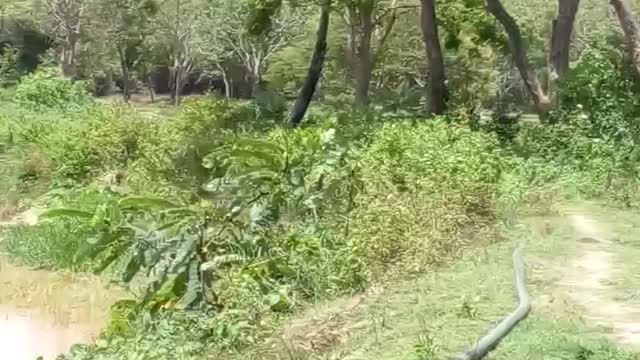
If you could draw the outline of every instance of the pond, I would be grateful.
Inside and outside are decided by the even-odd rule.
[[[3,359],[20,360],[34,360],[41,355],[45,360],[54,359],[59,355],[68,352],[72,345],[79,343],[91,343],[98,334],[94,326],[90,324],[65,324],[57,323],[55,319],[39,311],[31,309],[22,309],[11,307],[0,307],[0,347]]]
[[[7,261],[6,257],[0,256],[0,359],[15,360],[34,360],[40,355],[45,360],[55,359],[59,354],[68,352],[72,345],[80,343],[91,343],[98,336],[108,319],[109,306],[126,295],[120,287],[109,284],[96,276],[59,271],[38,270],[16,265]]]

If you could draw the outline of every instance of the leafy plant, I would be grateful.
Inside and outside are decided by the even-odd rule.
[[[115,262],[122,262],[120,274],[122,283],[129,284],[139,272],[145,272],[149,278],[148,285],[142,299],[143,304],[153,303],[156,308],[178,298],[182,298],[185,308],[200,307],[204,302],[204,287],[201,266],[206,266],[203,255],[205,243],[203,229],[206,219],[205,210],[180,206],[159,198],[125,197],[112,196],[92,212],[78,209],[51,209],[42,214],[42,218],[71,217],[84,222],[84,226],[94,234],[80,245],[75,255],[75,261],[81,262],[88,258],[97,262],[96,271],[101,272]]]
[[[86,84],[78,81],[74,82],[70,80],[62,78],[57,68],[44,68],[22,78],[16,90],[16,101],[22,106],[32,109],[53,108],[63,111],[81,108],[90,105],[93,101],[87,90]]]

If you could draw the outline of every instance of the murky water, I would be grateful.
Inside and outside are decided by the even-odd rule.
[[[3,359],[20,360],[34,360],[41,355],[45,360],[54,359],[59,355],[68,352],[71,346],[78,343],[88,343],[93,341],[95,336],[95,329],[88,325],[76,324],[56,324],[55,320],[37,311],[7,307],[0,307],[0,350]]]
[[[66,272],[52,272],[41,270],[36,270],[14,265],[3,256],[0,256],[0,360],[34,360],[40,355],[46,360],[53,360],[60,354],[67,353],[72,345],[80,343],[89,343],[93,342],[107,321],[109,306],[125,295],[121,289],[107,284],[99,278],[93,276]]]

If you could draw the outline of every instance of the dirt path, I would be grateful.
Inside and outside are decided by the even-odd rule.
[[[622,271],[619,266],[620,261],[613,249],[614,232],[603,224],[598,222],[584,210],[571,210],[565,213],[575,234],[576,246],[576,257],[567,267],[558,285],[567,290],[571,299],[580,307],[585,320],[589,323],[611,329],[611,337],[619,343],[636,347],[640,347],[640,306],[620,300],[620,290],[614,286]]]

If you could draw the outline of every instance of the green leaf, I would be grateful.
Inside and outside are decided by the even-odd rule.
[[[217,256],[211,260],[201,264],[200,269],[202,272],[206,272],[215,270],[222,266],[229,264],[242,262],[246,260],[246,258],[242,256],[234,254],[225,255]]]
[[[160,209],[177,208],[181,207],[181,206],[171,202],[162,198],[152,197],[127,197],[119,201],[119,205],[126,208],[153,209]]]
[[[128,260],[122,275],[122,281],[128,284],[139,271],[143,264],[143,254],[141,250],[137,246],[133,251]]]
[[[234,149],[231,155],[233,160],[238,161],[259,160],[265,163],[270,168],[274,170],[281,170],[284,166],[284,161],[280,154],[274,154],[258,150],[248,149]]]
[[[160,213],[170,215],[176,216],[174,215],[191,216],[196,216],[200,215],[200,212],[192,208],[186,207],[178,207],[180,208],[175,208],[164,210]]]
[[[185,236],[185,238],[180,246],[178,250],[175,258],[171,264],[169,272],[174,273],[177,269],[185,264],[195,255],[196,245],[198,240],[196,236]]]
[[[64,208],[59,208],[55,209],[50,209],[43,212],[39,217],[42,218],[68,217],[91,219],[94,215],[93,213],[81,210],[76,209]]]
[[[185,308],[188,309],[194,309],[199,307],[202,305],[204,297],[203,294],[203,289],[199,271],[200,265],[199,260],[193,259],[189,264],[188,277],[187,288],[183,299]]]
[[[257,150],[279,154],[285,153],[285,149],[281,147],[270,141],[254,139],[246,138],[241,138],[236,141],[235,144],[240,146],[247,147]]]
[[[95,236],[84,240],[80,243],[79,247],[74,256],[74,260],[77,264],[87,259],[92,259],[108,248],[108,245],[119,239],[124,235],[124,231],[109,232],[105,231],[99,233]]]

